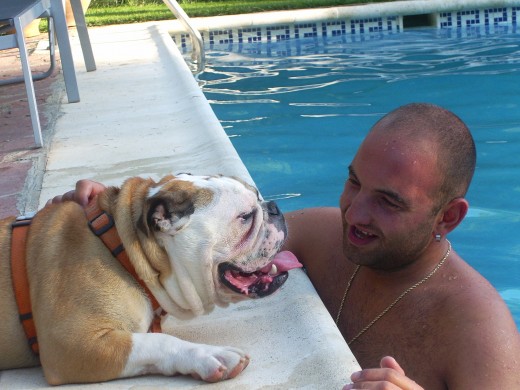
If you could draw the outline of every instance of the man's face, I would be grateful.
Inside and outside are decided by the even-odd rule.
[[[440,176],[436,164],[436,155],[431,145],[424,141],[401,139],[397,136],[380,131],[372,131],[362,144],[349,169],[349,176],[340,199],[343,227],[343,248],[345,256],[353,263],[388,270],[401,267],[414,261],[420,256],[432,241],[433,231],[438,215],[432,215],[435,204],[433,197],[440,183]]]

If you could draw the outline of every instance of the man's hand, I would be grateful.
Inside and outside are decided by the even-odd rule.
[[[47,202],[47,205],[52,204],[60,203],[64,201],[72,200],[83,206],[85,206],[97,195],[104,191],[106,187],[102,184],[94,181],[88,180],[81,180],[76,183],[76,189],[69,191],[64,194],[56,196],[52,199]]]
[[[353,383],[346,385],[342,390],[360,389],[403,390],[425,390],[412,380],[406,377],[404,370],[400,366],[394,358],[387,356],[382,359],[380,363],[380,368],[370,369],[366,369],[356,372],[351,375],[351,379]]]

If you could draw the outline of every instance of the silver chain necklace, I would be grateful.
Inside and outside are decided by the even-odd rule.
[[[355,336],[349,341],[347,343],[349,346],[377,322],[381,318],[399,302],[403,297],[416,288],[425,282],[432,277],[445,262],[449,255],[451,251],[451,245],[450,241],[446,240],[448,243],[448,247],[447,251],[443,257],[433,270],[426,276],[420,281],[414,284],[401,293],[395,300],[378,315],[366,326]],[[339,310],[335,321],[336,325],[337,325],[341,315],[345,302],[347,296],[353,281],[360,268],[359,264],[354,271],[353,275],[352,275],[347,284],[346,289],[341,301]]]

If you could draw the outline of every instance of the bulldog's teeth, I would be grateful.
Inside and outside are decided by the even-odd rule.
[[[272,276],[277,274],[278,272],[277,266],[274,264],[272,264],[271,270],[267,273]]]

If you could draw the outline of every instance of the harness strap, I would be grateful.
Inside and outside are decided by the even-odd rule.
[[[11,268],[13,289],[21,323],[27,338],[29,346],[35,355],[39,355],[39,346],[37,340],[37,335],[32,313],[29,285],[26,263],[26,251],[27,235],[33,218],[27,217],[19,217],[12,223],[11,254]],[[145,291],[151,302],[155,314],[149,331],[156,333],[161,333],[161,316],[164,312],[155,298],[144,282],[138,276],[125,251],[116,229],[113,217],[98,208],[97,204],[94,200],[85,209],[91,230],[99,237],[111,252],[125,268],[138,282]]]
[[[32,218],[21,217],[12,223],[11,254],[11,267],[13,288],[18,309],[20,320],[28,341],[29,346],[35,355],[39,355],[39,348],[36,333],[36,329],[33,318],[32,313],[28,278],[26,264],[26,249],[27,235]]]
[[[90,228],[95,235],[99,237],[112,254],[136,280],[144,290],[150,299],[155,315],[150,328],[150,332],[161,333],[160,315],[164,313],[156,299],[143,280],[138,275],[130,261],[127,253],[118,234],[113,217],[98,207],[97,202],[97,198],[94,198],[84,209]],[[159,312],[157,309],[161,309]]]

